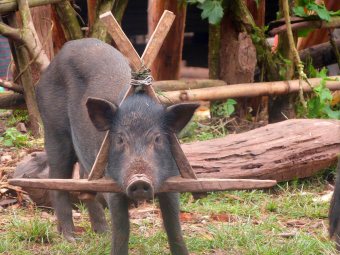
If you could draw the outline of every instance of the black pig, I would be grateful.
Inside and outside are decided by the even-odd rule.
[[[335,188],[331,202],[329,214],[329,229],[330,235],[332,238],[335,234],[336,248],[339,252],[340,250],[340,158],[338,159],[337,170],[337,176],[335,186]]]
[[[170,149],[169,136],[172,132],[178,132],[189,122],[198,104],[179,104],[166,108],[154,102],[151,98],[144,94],[136,94],[129,97],[118,107],[124,95],[128,89],[131,77],[131,70],[125,58],[114,48],[96,39],[83,39],[67,42],[41,77],[36,91],[38,104],[44,125],[46,151],[50,168],[49,178],[71,178],[73,166],[77,160],[80,164],[83,171],[88,172],[94,162],[106,130],[110,130],[110,146],[108,163],[105,174],[115,180],[125,192],[121,194],[113,193],[105,195],[111,213],[112,221],[112,245],[111,254],[120,255],[128,254],[129,225],[128,210],[128,200],[139,200],[152,199],[158,191],[163,181],[169,177],[179,175],[179,171]],[[167,233],[172,254],[188,254],[182,235],[179,220],[179,201],[177,193],[158,193],[164,224]],[[74,241],[73,233],[74,229],[71,206],[68,191],[52,191],[51,197],[58,221],[58,229],[69,241]],[[87,202],[92,226],[95,232],[105,232],[107,228],[104,212],[97,200]]]

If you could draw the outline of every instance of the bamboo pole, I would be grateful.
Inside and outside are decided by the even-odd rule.
[[[167,104],[171,104],[186,101],[209,101],[220,100],[230,98],[252,97],[270,95],[278,95],[299,92],[299,80],[290,80],[288,81],[265,82],[259,83],[249,83],[205,88],[181,90],[176,91],[164,92],[159,93],[158,96],[161,102]],[[327,81],[326,86],[331,90],[340,90],[340,76],[331,76],[330,79],[335,81]],[[312,86],[315,87],[319,85],[321,80],[320,78],[309,79]],[[311,87],[307,83],[303,81],[303,92],[311,92]],[[221,84],[221,82],[216,80],[217,84]],[[167,81],[170,85],[173,81]],[[175,81],[178,83],[182,81]],[[338,78],[338,81],[334,80]],[[156,84],[155,88],[157,88]]]
[[[1,0],[0,3],[0,14],[16,11],[18,10],[18,7],[17,0]],[[65,0],[28,0],[29,7],[34,7],[44,5],[57,3]]]
[[[177,176],[170,178],[164,182],[159,192],[203,192],[214,191],[233,190],[256,189],[269,188],[274,186],[278,183],[274,180],[264,180],[242,179],[223,179],[211,178],[190,179]],[[107,179],[90,180],[84,179],[29,179],[22,178],[18,179],[8,179],[10,185],[32,188],[46,189],[51,190],[65,190],[70,191],[93,192],[111,192],[118,193],[123,192],[120,186],[115,181]]]

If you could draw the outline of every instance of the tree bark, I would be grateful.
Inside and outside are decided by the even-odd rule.
[[[66,41],[79,39],[83,38],[83,34],[81,30],[81,28],[76,16],[76,13],[69,1],[63,1],[61,2],[54,5],[54,6],[65,35]]]
[[[270,124],[266,126],[247,132],[212,140],[182,145],[183,149],[189,160],[198,178],[248,178],[271,179],[279,181],[283,181],[307,177],[335,163],[340,151],[340,120],[293,119],[274,124]]]
[[[165,1],[150,0],[149,2],[148,19],[149,35],[154,31],[161,16],[164,10],[168,10],[174,13],[176,16],[175,20],[151,68],[152,74],[155,80],[179,79],[180,63],[181,63],[184,34],[185,21],[186,17],[186,4],[183,2],[179,3],[178,1],[174,0],[163,0]]]
[[[219,79],[220,75],[220,59],[221,39],[221,28],[220,24],[216,25],[209,25],[209,48],[208,57],[209,75],[209,79]]]

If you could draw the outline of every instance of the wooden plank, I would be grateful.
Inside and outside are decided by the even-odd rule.
[[[211,179],[205,178],[196,180],[179,177],[172,177],[165,181],[159,192],[201,192],[214,191],[233,190],[256,189],[269,188],[274,186],[278,183],[274,180],[262,180],[240,179]],[[95,180],[89,181],[85,179],[9,179],[9,184],[17,186],[53,190],[83,191],[86,192],[122,192],[122,190],[118,184],[112,180],[106,179]]]
[[[162,15],[155,29],[155,30],[151,36],[141,58],[145,67],[149,69],[154,61],[172,25],[175,18],[175,16],[172,12],[165,10]]]
[[[1,0],[0,3],[0,14],[16,11],[18,10],[18,7],[17,0]],[[43,5],[54,4],[62,1],[64,0],[28,0],[29,7],[34,7]]]
[[[107,12],[100,15],[100,17],[101,21],[107,26],[107,30],[112,37],[116,44],[118,48],[127,59],[129,60],[131,67],[134,71],[138,71],[141,67],[141,62],[140,57],[127,37],[114,17],[111,12]]]

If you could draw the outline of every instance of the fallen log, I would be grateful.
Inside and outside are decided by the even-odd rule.
[[[256,189],[269,188],[274,186],[277,184],[275,180],[259,180],[237,179],[212,179],[208,178],[196,179],[189,179],[177,176],[167,179],[158,193],[167,192],[205,192],[212,191],[235,190]],[[9,179],[9,184],[17,186],[53,190],[83,191],[90,192],[122,192],[122,190],[118,184],[112,180],[106,179],[91,180],[83,179]]]
[[[227,137],[181,145],[198,178],[234,178],[273,179],[279,181],[291,180],[297,178],[302,178],[311,176],[317,172],[328,167],[336,162],[337,157],[340,153],[340,120],[298,119],[289,120],[269,125],[251,131],[239,134],[229,135]]]
[[[16,11],[18,10],[18,7],[17,0],[1,0],[0,3],[0,14]],[[62,1],[64,0],[28,0],[28,3],[30,7],[34,7],[44,5],[57,3]]]
[[[24,101],[24,96],[21,94],[9,92],[2,92],[4,93],[0,93],[0,109],[17,109],[26,108],[25,99]]]
[[[317,45],[311,47],[300,51],[299,53],[301,60],[301,61],[306,62],[309,57],[312,61],[313,66],[316,68],[320,68],[337,62],[336,56],[335,55],[333,51],[333,48],[329,41],[328,42]],[[338,48],[340,48],[340,40],[335,40],[335,43]]]
[[[209,101],[220,100],[230,98],[252,97],[270,95],[278,95],[299,92],[299,80],[290,80],[288,81],[265,82],[257,83],[248,83],[204,88],[196,89],[190,89],[174,91],[162,92],[158,94],[160,101],[165,104],[171,104],[186,101]],[[334,81],[327,81],[326,86],[331,90],[340,90],[340,81],[335,81],[335,79],[339,79],[340,76],[333,76],[329,79],[334,79]],[[320,78],[308,79],[313,87],[320,85]],[[303,88],[304,92],[311,92],[311,87],[307,83],[303,82]],[[177,84],[181,82],[185,83],[186,81],[176,81]],[[174,81],[168,81],[169,85]],[[187,81],[190,83],[193,81]],[[157,88],[156,84],[155,88]]]

